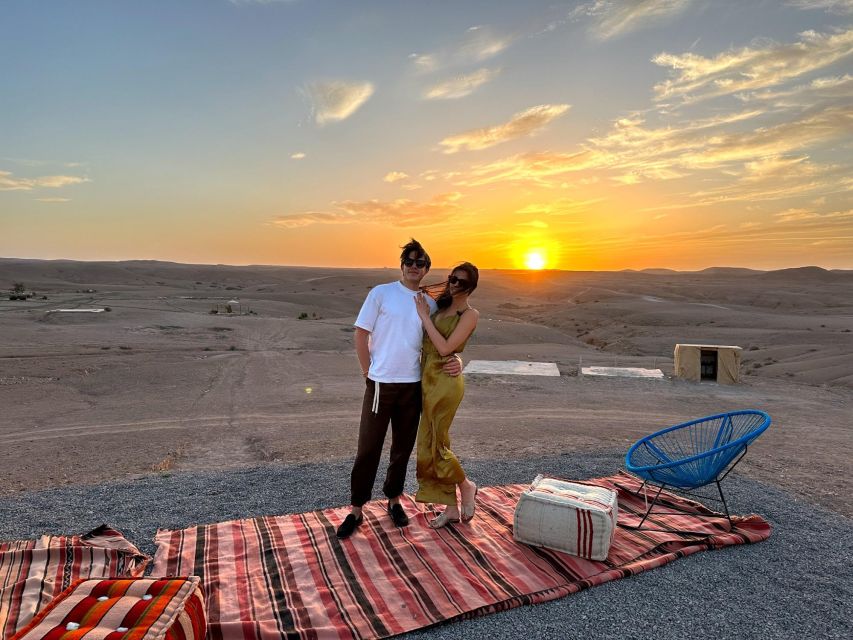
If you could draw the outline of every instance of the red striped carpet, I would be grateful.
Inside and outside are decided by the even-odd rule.
[[[651,569],[699,551],[764,540],[770,535],[770,525],[758,516],[737,518],[735,531],[728,533],[711,524],[701,525],[708,535],[691,535],[618,529],[607,561],[597,562],[516,543],[512,536],[513,510],[525,484],[481,488],[474,522],[436,531],[425,525],[429,517],[408,495],[403,503],[412,520],[408,528],[396,529],[386,514],[384,499],[365,506],[365,521],[350,539],[338,541],[334,532],[348,511],[348,507],[291,515],[256,518],[157,533],[153,576],[202,575],[210,639],[387,637],[426,626],[555,599],[589,587]],[[639,488],[639,482],[624,473],[585,482],[619,491],[619,522],[636,523],[644,502],[616,486]],[[698,529],[697,520],[665,515],[654,520],[662,528]],[[684,506],[705,510],[699,504],[670,496]]]

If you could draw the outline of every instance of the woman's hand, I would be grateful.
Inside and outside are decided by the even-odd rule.
[[[430,308],[423,293],[419,292],[414,298],[415,303],[418,315],[424,323],[430,321]]]

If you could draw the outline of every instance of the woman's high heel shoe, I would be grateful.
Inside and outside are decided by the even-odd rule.
[[[439,529],[453,523],[459,523],[460,521],[458,517],[453,518],[449,517],[446,510],[434,519],[430,521],[428,526],[433,529]]]
[[[461,521],[465,523],[470,522],[474,518],[476,509],[476,499],[479,488],[476,484],[470,504],[463,501],[461,509]]]

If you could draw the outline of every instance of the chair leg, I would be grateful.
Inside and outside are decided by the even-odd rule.
[[[715,479],[715,481],[722,503],[724,507],[726,517],[728,521],[730,530],[734,528],[734,525],[731,519],[729,511],[724,496],[719,479]]]
[[[660,496],[666,485],[660,485],[651,505],[648,505],[647,494],[644,493],[645,502],[647,507],[646,511],[641,520],[636,526],[632,526],[622,525],[626,528],[637,530],[640,529],[650,514],[651,514],[654,507],[657,503]],[[644,482],[640,490],[644,488],[647,482]],[[639,490],[634,494],[639,496]]]
[[[664,484],[658,486],[658,491],[649,505],[646,493],[644,491],[645,512],[637,525],[629,525],[618,523],[619,527],[631,530],[640,530],[650,515],[685,515],[694,517],[700,520],[726,519],[731,532],[734,528],[734,524],[731,518],[719,479],[714,479],[726,514],[717,513],[703,514],[684,511],[677,506],[673,505],[669,508],[673,510],[653,512],[654,506],[659,506],[661,495],[668,485]],[[650,528],[645,529],[651,531],[700,535],[712,535],[708,532]],[[637,497],[647,484],[645,480],[639,490],[635,491],[621,485],[617,485]],[[680,492],[694,497],[703,498],[702,496],[686,492]],[[716,500],[710,496],[704,496],[705,499]]]

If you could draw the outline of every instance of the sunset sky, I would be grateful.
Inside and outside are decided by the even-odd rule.
[[[853,268],[853,0],[640,0],[629,2],[350,0],[6,0],[0,13],[0,57],[3,67],[0,101],[0,256],[94,260],[153,259],[183,262],[361,267],[394,266],[401,245],[413,235],[427,247],[437,267],[467,259],[484,268],[635,269],[662,267],[690,270],[712,266]]]

